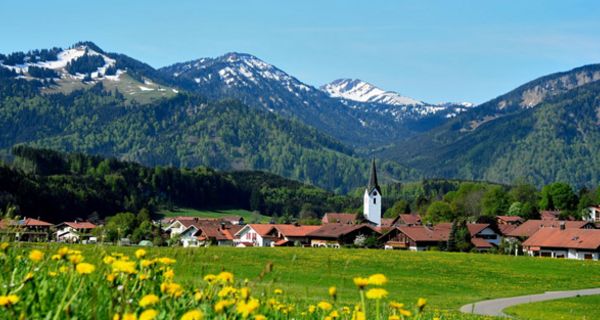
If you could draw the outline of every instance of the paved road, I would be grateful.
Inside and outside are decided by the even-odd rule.
[[[567,291],[556,291],[546,292],[542,294],[529,295],[514,297],[489,300],[482,301],[471,304],[465,305],[460,308],[460,311],[464,313],[469,313],[492,316],[500,316],[509,317],[502,312],[505,308],[520,304],[534,302],[566,298],[575,297],[575,296],[594,295],[600,294],[600,288],[595,288],[593,289],[587,289]]]

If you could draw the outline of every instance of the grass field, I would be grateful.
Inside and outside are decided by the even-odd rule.
[[[586,296],[557,300],[526,304],[516,306],[506,309],[505,313],[512,315],[519,319],[535,320],[550,319],[574,319],[587,320],[600,319],[600,296]]]
[[[166,217],[187,216],[209,218],[217,218],[225,216],[230,216],[234,215],[243,217],[247,223],[253,223],[257,221],[263,223],[269,223],[270,217],[262,215],[254,215],[251,211],[240,209],[211,210],[199,210],[188,208],[179,208],[174,210],[168,211],[167,210],[158,212],[162,215]]]
[[[545,291],[600,287],[600,263],[592,261],[580,261],[492,255],[433,252],[409,252],[373,250],[341,249],[277,248],[246,248],[210,247],[206,248],[159,248],[151,249],[152,254],[169,256],[177,260],[175,267],[176,279],[182,283],[193,284],[199,283],[205,274],[219,272],[224,270],[233,272],[238,278],[254,280],[261,274],[267,264],[272,264],[272,272],[265,274],[262,284],[269,289],[280,288],[304,302],[313,303],[327,297],[328,286],[337,286],[340,301],[350,302],[356,299],[356,290],[352,281],[353,277],[383,272],[390,280],[386,287],[392,299],[408,303],[419,297],[428,298],[430,309],[455,310],[464,304],[486,299],[544,292]],[[90,251],[100,250],[125,252],[132,255],[136,248],[78,246],[87,254],[100,258],[102,254]]]

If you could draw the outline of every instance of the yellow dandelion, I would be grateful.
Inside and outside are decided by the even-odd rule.
[[[58,254],[55,254],[51,256],[51,260],[57,261],[62,259],[62,256]]]
[[[91,264],[87,263],[80,263],[76,265],[76,271],[80,274],[84,275],[93,273],[95,270],[95,266]]]
[[[339,318],[340,316],[338,311],[337,310],[333,310],[329,315],[330,318],[335,319]]]
[[[143,308],[147,307],[148,306],[156,304],[160,301],[159,297],[153,294],[149,294],[142,297],[142,298],[139,302],[139,306]]]
[[[16,295],[12,294],[10,295],[1,295],[0,298],[0,306],[5,307],[11,306],[19,302],[20,298]]]
[[[221,300],[217,302],[214,306],[214,308],[215,312],[219,313],[223,313],[227,308],[234,304],[234,302],[236,301],[228,299],[230,300]]]
[[[362,290],[363,289],[369,284],[369,280],[368,278],[356,277],[353,280],[355,285],[360,289]]]
[[[368,299],[375,300],[383,299],[383,298],[387,297],[388,293],[385,289],[378,288],[375,288],[371,289],[366,292],[366,296]]]
[[[316,306],[314,305],[310,305],[308,309],[308,312],[311,314],[315,312],[316,310]]]
[[[50,277],[55,277],[59,274],[58,273],[53,271],[49,271],[48,274]]]
[[[142,260],[141,261],[141,266],[145,268],[150,266],[154,264],[155,262],[154,260],[150,260],[144,259]]]
[[[174,283],[169,283],[165,282],[161,284],[161,292],[165,293],[173,297],[179,297],[184,294],[183,293],[183,289],[180,284]]]
[[[390,315],[388,318],[388,320],[401,320],[400,316],[396,315]]]
[[[163,277],[167,279],[173,279],[174,275],[175,275],[173,269],[169,268],[167,270],[163,272]]]
[[[419,298],[417,302],[417,307],[420,309],[424,308],[425,304],[426,306],[427,300],[423,298]]]
[[[336,298],[337,294],[337,288],[333,286],[328,289],[328,291],[329,295],[334,298]]]
[[[120,260],[117,260],[112,263],[113,272],[118,273],[125,273],[132,274],[136,273],[135,262],[132,262]]]
[[[366,320],[366,316],[364,312],[360,311],[357,311],[353,314],[352,319],[353,320]]]
[[[232,283],[234,280],[234,275],[230,272],[222,272],[217,275],[217,279],[223,282],[228,283]]]
[[[373,274],[375,275],[371,275],[368,279],[368,283],[372,285],[380,286],[385,285],[388,281],[387,277],[385,275],[381,274]]]
[[[251,299],[247,302],[241,301],[236,305],[236,312],[241,315],[242,315],[243,318],[246,318],[252,313],[259,307],[260,307],[260,304],[258,299]]]
[[[404,304],[403,303],[399,303],[394,301],[391,301],[389,304],[390,307],[394,309],[400,309],[404,307]]]
[[[112,283],[115,280],[116,276],[116,275],[111,273],[112,274],[108,274],[106,277],[106,279],[107,281]]]
[[[35,262],[39,262],[40,261],[44,258],[44,254],[42,251],[38,250],[32,250],[29,255],[29,259]]]
[[[9,243],[5,242],[1,242],[3,243],[0,243],[0,251],[4,251],[9,247]]]
[[[412,315],[412,314],[409,310],[401,309],[400,308],[399,312],[402,316],[411,317]]]
[[[202,300],[203,296],[203,293],[200,291],[198,291],[194,293],[194,300],[197,301],[198,301]]]
[[[61,266],[59,269],[59,272],[62,273],[66,273],[70,270],[69,267],[65,266]]]
[[[73,255],[69,255],[68,258],[69,261],[74,264],[78,264],[82,262],[84,259],[85,258],[81,255],[79,254],[75,254]]]
[[[318,308],[324,311],[328,311],[332,309],[332,304],[326,301],[322,301],[317,304],[317,306]]]
[[[112,264],[116,259],[114,257],[110,256],[105,256],[103,259],[103,263],[104,263],[108,265]]]
[[[61,247],[57,252],[58,255],[62,257],[61,258],[68,254],[69,252],[69,248],[67,247]]]
[[[164,265],[170,265],[175,263],[176,261],[176,260],[166,257],[162,257],[157,260],[158,262]]]
[[[283,294],[283,290],[278,288],[279,289],[275,289],[274,292],[274,294],[279,295]]]
[[[236,293],[237,291],[238,290],[233,287],[230,286],[224,287],[218,292],[218,297],[223,298],[227,297]]]
[[[123,315],[122,320],[137,320],[137,317],[135,313],[127,313]]]
[[[136,258],[140,259],[146,256],[146,251],[143,249],[139,249],[135,251],[135,254]]]
[[[182,316],[181,319],[182,320],[202,320],[203,318],[203,313],[199,310],[195,309],[197,310],[193,310],[189,311]]]
[[[32,272],[28,272],[25,276],[23,281],[26,282],[32,279],[33,279],[34,275]]]
[[[260,315],[256,315],[254,318],[254,320],[267,320],[267,317],[263,315],[259,314]]]
[[[140,315],[139,320],[153,320],[158,316],[158,312],[156,310],[152,309],[150,309],[143,311]]]
[[[213,283],[216,279],[217,278],[216,276],[212,274],[207,274],[209,275],[204,276],[203,280],[209,283]]]

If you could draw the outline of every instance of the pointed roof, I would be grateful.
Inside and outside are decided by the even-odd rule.
[[[381,194],[381,190],[379,185],[378,182],[376,168],[375,160],[373,158],[372,162],[370,176],[368,187],[368,191],[371,192],[374,188],[375,190],[376,188],[380,195]]]

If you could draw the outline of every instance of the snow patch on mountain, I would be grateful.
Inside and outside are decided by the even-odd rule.
[[[320,88],[332,97],[341,98],[360,102],[364,102],[386,104],[399,106],[400,105],[424,105],[423,102],[409,97],[403,96],[398,93],[391,91],[385,91],[367,82],[357,79],[338,79]]]

